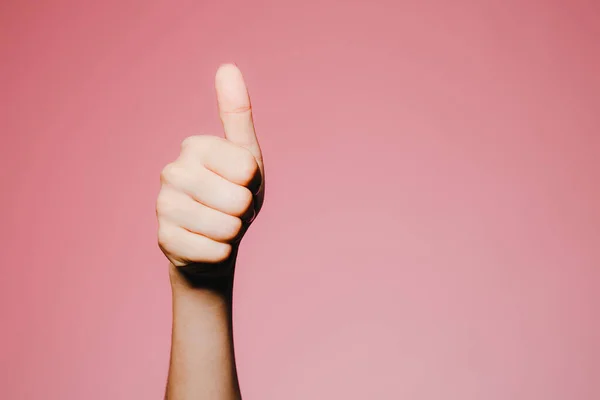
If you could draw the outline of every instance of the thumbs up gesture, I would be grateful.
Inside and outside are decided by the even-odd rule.
[[[215,83],[219,112],[226,138],[205,135],[188,137],[182,143],[179,157],[163,169],[161,176],[161,186],[156,205],[158,224],[158,241],[160,248],[174,267],[193,276],[221,276],[231,274],[239,242],[262,206],[264,195],[264,170],[260,147],[255,133],[249,96],[242,74],[236,66],[227,64],[220,67],[216,74]]]

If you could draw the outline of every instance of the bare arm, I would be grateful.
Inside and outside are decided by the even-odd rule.
[[[184,140],[179,158],[165,167],[161,176],[162,186],[157,200],[158,242],[163,252],[170,262],[170,277],[172,289],[173,314],[171,356],[166,393],[167,400],[241,400],[235,365],[232,335],[232,296],[234,269],[239,243],[262,206],[264,195],[264,171],[261,152],[254,130],[249,97],[241,72],[234,65],[224,65],[217,72],[216,87],[219,112],[226,138],[212,136],[193,136]]]
[[[200,287],[194,287],[171,265],[170,270],[173,299],[173,314],[171,358],[165,399],[197,399],[234,400],[241,399],[236,372],[233,348],[231,312],[231,285],[229,279]]]

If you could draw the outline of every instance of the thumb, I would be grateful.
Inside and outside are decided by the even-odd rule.
[[[223,125],[225,135],[226,139],[237,145],[247,148],[254,156],[262,170],[262,157],[260,147],[255,133],[250,100],[246,85],[241,72],[234,64],[224,64],[218,69],[215,79],[215,85],[220,119]]]

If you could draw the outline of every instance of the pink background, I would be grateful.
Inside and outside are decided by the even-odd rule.
[[[0,377],[4,399],[162,399],[169,353],[170,299],[165,260],[157,247],[154,205],[162,166],[176,157],[181,139],[195,133],[220,133],[213,90],[213,75],[220,62],[237,62],[248,80],[267,167],[268,189],[265,207],[243,244],[235,294],[235,333],[241,384],[246,400],[364,399],[546,399],[600,399],[600,111],[599,5],[594,1],[272,1],[138,1],[3,1],[0,6],[1,86],[1,234],[2,245]]]

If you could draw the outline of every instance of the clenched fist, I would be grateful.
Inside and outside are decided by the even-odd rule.
[[[240,70],[233,65],[223,65],[217,71],[215,83],[220,118],[224,127],[225,139],[215,136],[192,136],[183,141],[179,157],[163,169],[161,176],[161,187],[156,206],[158,221],[158,241],[161,249],[168,259],[177,269],[192,275],[202,275],[218,276],[230,274],[239,242],[260,209],[264,198],[264,171],[261,152],[254,128],[250,99]]]

